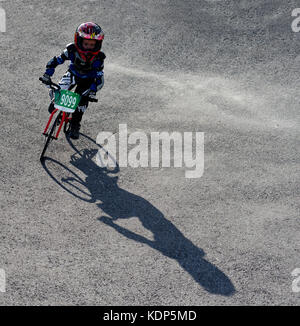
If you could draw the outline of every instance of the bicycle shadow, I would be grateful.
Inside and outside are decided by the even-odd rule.
[[[77,198],[91,203],[95,203],[107,216],[103,215],[97,219],[110,227],[124,236],[132,240],[145,244],[158,251],[166,257],[176,260],[183,269],[192,276],[195,281],[210,293],[226,296],[234,295],[235,289],[229,278],[219,269],[214,265],[203,258],[205,254],[204,251],[196,246],[188,239],[164,216],[162,212],[155,207],[148,201],[140,196],[133,194],[118,186],[118,177],[113,175],[119,172],[118,164],[113,171],[98,166],[92,159],[96,156],[99,148],[103,149],[100,145],[96,144],[90,137],[82,134],[82,136],[89,138],[97,148],[85,148],[80,152],[70,140],[68,140],[75,152],[71,157],[70,164],[80,173],[85,177],[80,177],[75,171],[54,159],[46,158],[43,164],[44,169],[55,182],[68,192]],[[119,219],[125,219],[137,216],[145,229],[149,230],[153,235],[153,241],[138,234],[115,223]],[[70,176],[59,181],[47,167],[47,161],[57,164],[66,170]],[[90,198],[86,198],[89,192]]]

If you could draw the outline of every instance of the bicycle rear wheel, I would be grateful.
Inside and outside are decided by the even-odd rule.
[[[60,123],[61,119],[61,112],[59,112],[59,113],[52,125],[50,131],[46,137],[47,137],[43,150],[40,157],[41,162],[44,158],[45,153],[49,145],[53,139],[56,139],[54,135],[55,135],[56,130]]]

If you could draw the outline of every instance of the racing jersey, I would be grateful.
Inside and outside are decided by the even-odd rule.
[[[104,60],[106,57],[104,53],[100,51],[98,55],[91,61],[88,62],[83,60],[80,56],[76,48],[74,43],[69,43],[66,47],[62,53],[58,56],[53,57],[46,65],[46,74],[50,76],[54,74],[56,66],[63,64],[66,60],[70,60],[71,62],[68,70],[74,75],[79,78],[86,79],[94,79],[94,81],[91,85],[90,89],[95,92],[103,86],[104,78],[103,80],[104,71],[103,73],[104,64]]]

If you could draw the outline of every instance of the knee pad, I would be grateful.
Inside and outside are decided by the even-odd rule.
[[[54,91],[55,90],[51,89],[49,91],[49,96],[51,101],[54,100]]]
[[[81,112],[85,112],[87,108],[87,105],[81,105],[77,107],[77,110]]]

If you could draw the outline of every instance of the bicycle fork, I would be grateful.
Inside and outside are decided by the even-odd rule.
[[[65,123],[66,123],[71,120],[66,112],[62,112],[62,115],[59,127],[55,136],[52,136],[52,138],[57,140],[62,127],[65,121]],[[57,111],[60,111],[57,109],[55,109],[50,115],[49,119],[43,133],[43,135],[48,136],[48,134],[47,132],[50,124],[53,118],[53,117]]]

